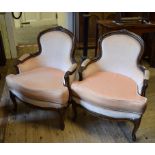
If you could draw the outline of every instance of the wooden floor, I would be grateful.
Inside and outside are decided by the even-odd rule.
[[[117,142],[132,142],[131,138],[132,124],[125,122],[119,122],[119,123],[97,118],[89,114],[82,109],[78,109],[78,118],[76,123],[71,121],[72,113],[71,107],[69,107],[66,113],[65,123],[66,127],[64,131],[61,131],[59,128],[58,116],[54,112],[42,110],[34,109],[18,101],[18,111],[16,115],[12,113],[11,108],[12,110],[12,103],[9,98],[8,90],[5,84],[5,75],[15,72],[13,65],[14,61],[8,61],[6,67],[0,67],[0,71],[2,75],[2,79],[0,81],[0,95],[1,99],[0,110],[0,142],[62,142],[107,142],[105,143],[112,142],[110,143]],[[148,101],[148,106],[143,118],[142,119],[141,125],[137,133],[137,142],[155,142],[155,69],[149,68],[151,72],[151,76],[147,93]]]

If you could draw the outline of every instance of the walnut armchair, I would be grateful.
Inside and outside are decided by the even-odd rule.
[[[38,39],[39,51],[35,54],[26,54],[19,58],[17,66],[18,74],[14,75],[13,74],[6,76],[6,80],[10,93],[10,97],[14,104],[14,110],[17,110],[17,106],[16,97],[22,101],[30,104],[39,108],[49,109],[57,111],[60,117],[60,126],[63,131],[64,127],[65,127],[64,122],[64,114],[66,109],[70,103],[71,99],[71,94],[70,85],[74,79],[76,69],[77,65],[74,59],[75,39],[74,35],[69,31],[61,27],[55,27],[44,31],[39,34]]]
[[[136,138],[136,132],[139,127],[141,120],[143,114],[146,108],[147,97],[146,99],[145,95],[145,91],[147,87],[147,83],[149,78],[149,72],[146,68],[139,65],[141,56],[142,56],[144,48],[144,44],[142,39],[137,35],[133,33],[126,30],[121,30],[108,33],[100,37],[99,42],[99,49],[98,56],[92,60],[88,59],[84,60],[79,69],[79,81],[74,81],[71,86],[72,92],[73,90],[72,104],[74,112],[74,119],[76,119],[77,113],[77,106],[83,107],[91,113],[110,119],[121,121],[129,120],[129,121],[133,122],[134,126],[132,133],[132,138],[135,142]]]

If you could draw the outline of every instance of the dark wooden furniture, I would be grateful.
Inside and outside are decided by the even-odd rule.
[[[17,71],[17,75],[22,73],[22,71],[20,67],[19,67],[22,63],[22,65],[28,61],[30,60],[34,60],[34,58],[36,58],[41,55],[42,52],[46,52],[49,50],[44,51],[43,48],[43,43],[41,41],[41,37],[44,36],[49,33],[56,32],[63,32],[61,33],[69,36],[71,40],[71,48],[69,52],[69,56],[70,58],[68,59],[72,65],[70,67],[72,68],[67,68],[69,69],[65,71],[64,76],[64,83],[61,84],[68,88],[69,95],[67,105],[64,106],[63,104],[59,103],[55,103],[48,101],[47,101],[39,100],[34,97],[33,99],[28,97],[23,98],[24,94],[22,92],[18,92],[22,94],[22,95],[17,95],[19,93],[14,93],[16,91],[13,91],[9,86],[8,82],[7,82],[9,89],[10,97],[13,103],[14,107],[14,112],[17,112],[17,105],[16,98],[20,100],[25,103],[26,103],[32,107],[41,108],[41,109],[50,110],[56,111],[59,115],[60,119],[60,126],[61,130],[64,130],[65,126],[64,121],[64,117],[66,109],[71,103],[71,88],[70,83],[71,85],[71,80],[70,76],[71,76],[76,73],[75,72],[77,68],[77,66],[76,62],[74,58],[75,46],[75,36],[68,30],[60,26],[56,27],[55,27],[42,31],[38,36],[38,41],[39,51],[33,54],[26,54],[19,58],[17,63],[15,67],[16,67]],[[44,102],[50,102],[51,106],[53,104],[58,104],[61,106],[57,107],[53,106],[54,107],[47,106],[35,104],[37,102],[41,102],[39,101],[43,102],[41,104]],[[44,64],[45,65],[36,66],[36,68],[43,67],[47,68],[45,67],[48,67]],[[9,76],[9,74],[6,78],[6,81],[8,81],[7,79]],[[35,63],[39,63],[38,59]],[[30,98],[28,100],[24,99],[26,98]],[[54,67],[59,70],[61,69]],[[52,65],[49,67],[52,68]],[[55,44],[57,43],[55,40]],[[39,59],[40,61],[42,60],[40,59]],[[66,60],[65,63],[67,63]],[[56,37],[55,35],[54,37]],[[60,54],[59,52],[58,54]],[[15,88],[13,89],[15,90]],[[61,45],[61,42],[60,43]],[[48,45],[49,47],[49,44]],[[32,68],[32,65],[31,66]]]
[[[83,16],[84,27],[83,30],[83,55],[82,60],[85,60],[87,57],[88,43],[88,35],[89,21],[90,16],[89,13],[84,13]]]
[[[134,23],[116,23],[115,21],[109,20],[98,20],[97,22],[96,29],[97,33],[96,38],[96,42],[95,57],[97,54],[97,50],[98,46],[97,44],[99,36],[99,34],[101,34],[112,31],[116,30],[125,29],[126,29],[135,33],[142,36],[143,34],[147,33],[151,33],[155,32],[155,22],[147,23],[136,22]],[[150,65],[153,67],[155,67],[155,47],[153,46],[154,42],[153,39],[150,44],[151,44],[151,48],[152,48],[150,55]]]
[[[115,21],[118,23],[124,23],[131,22],[129,23],[134,22],[139,22],[143,23],[151,21],[150,20],[150,13],[148,12],[137,12],[139,13],[133,12],[128,13],[126,12],[117,12],[116,14]]]
[[[94,73],[91,72],[89,76],[89,73],[90,69],[88,69],[91,65],[92,68],[91,69],[92,71],[94,68],[95,70],[98,65],[95,66],[95,62],[96,64],[99,60],[100,62],[100,64],[104,62],[104,55],[103,57],[104,50],[102,46],[102,43],[104,39],[110,36],[115,35],[124,35],[128,36],[132,38],[139,43],[140,47],[141,45],[140,51],[137,57],[136,62],[138,67],[136,68],[140,71],[143,72],[144,76],[143,82],[143,86],[141,89],[141,93],[138,93],[142,96],[145,96],[146,88],[147,90],[149,75],[148,77],[147,72],[149,72],[145,67],[140,65],[140,63],[141,57],[144,51],[144,43],[142,39],[137,35],[133,33],[126,30],[121,30],[117,31],[109,32],[101,36],[99,40],[99,52],[97,56],[93,59],[87,59],[84,61],[83,62],[79,68],[78,72],[79,74],[79,81],[86,80],[87,80],[87,77],[89,77],[95,74],[97,72],[94,70]],[[137,114],[139,115],[139,117],[135,116],[130,117],[129,114],[126,118],[126,116],[122,114],[120,118],[116,115],[114,116],[108,113],[109,114],[99,111],[100,112],[96,112],[97,110],[90,107],[92,106],[86,106],[86,102],[90,103],[90,102],[91,101],[87,100],[87,96],[84,100],[83,97],[79,96],[78,95],[78,90],[76,93],[77,88],[75,89],[74,90],[76,95],[71,98],[73,99],[72,104],[74,113],[73,120],[75,121],[77,117],[77,107],[81,107],[85,109],[90,113],[99,117],[106,118],[104,119],[109,119],[119,121],[129,121],[133,123],[134,125],[134,127],[132,133],[132,140],[135,141],[136,141],[136,133],[140,125],[141,119],[146,108],[146,106],[144,106],[141,114]],[[93,105],[97,107],[98,105],[91,102],[91,104],[89,105]],[[106,71],[110,71],[107,67],[106,70]],[[109,108],[106,107],[104,108],[109,110]],[[93,64],[94,64],[95,67],[92,67]],[[85,102],[85,104],[82,104],[82,102]],[[129,67],[128,69],[133,69]],[[104,66],[103,63],[102,66]],[[100,69],[103,70],[103,69],[104,68]],[[114,111],[117,112],[117,111],[118,110]],[[115,72],[118,73],[120,72]],[[87,76],[85,75],[88,74]]]
[[[82,49],[83,49],[83,54],[82,59],[85,59],[88,55],[87,51],[89,50],[87,49],[94,49],[95,47],[96,31],[96,24],[97,20],[109,19],[113,19],[114,18],[116,13],[106,12],[107,13],[101,12],[78,12],[80,13],[75,13],[75,33],[77,41],[77,48]]]
[[[0,30],[0,66],[4,66],[6,62],[6,58],[5,55],[3,42],[1,32]]]

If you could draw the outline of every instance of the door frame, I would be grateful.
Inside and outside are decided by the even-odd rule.
[[[1,12],[3,13],[0,13],[0,27],[2,38],[3,43],[4,47],[5,55],[6,59],[10,59],[11,58],[10,47],[8,36],[8,35],[5,19],[5,12]]]
[[[12,13],[10,12],[6,12],[5,15],[6,29],[7,27],[8,38],[10,46],[10,50],[11,56],[10,58],[17,58],[17,53],[16,44],[15,39],[16,41],[15,36],[15,31],[14,22],[12,17]]]

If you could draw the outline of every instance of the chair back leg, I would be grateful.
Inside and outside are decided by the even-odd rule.
[[[77,118],[77,108],[76,104],[74,100],[72,100],[72,105],[73,115],[72,120],[75,122]]]
[[[58,110],[59,115],[60,119],[60,129],[63,130],[64,130],[65,126],[64,121],[65,112],[65,108],[62,108]]]

